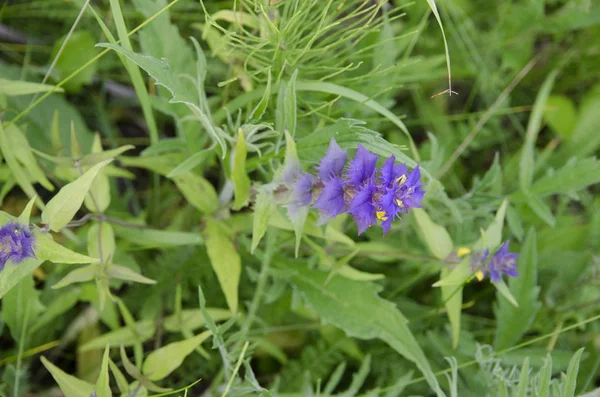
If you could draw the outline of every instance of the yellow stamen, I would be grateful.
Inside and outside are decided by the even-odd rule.
[[[376,211],[376,215],[379,220],[386,221],[388,218],[385,211]]]
[[[460,247],[457,251],[457,255],[460,257],[462,257],[471,253],[472,252],[469,248],[465,247]]]
[[[404,208],[404,204],[403,203],[400,199],[396,199],[396,203],[399,207]]]
[[[403,175],[399,177],[396,180],[396,182],[400,185],[401,185],[406,182],[407,177],[405,176],[407,175]]]
[[[484,275],[483,271],[479,270],[475,273],[475,277],[476,277],[478,281],[482,281],[484,279]]]

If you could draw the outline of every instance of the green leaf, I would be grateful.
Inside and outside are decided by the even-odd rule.
[[[207,251],[212,267],[216,274],[231,312],[236,314],[238,305],[238,288],[241,272],[241,259],[232,240],[223,223],[211,218],[207,218],[204,233]]]
[[[165,329],[170,332],[179,332],[184,328],[190,331],[193,331],[202,327],[206,324],[206,321],[200,310],[196,309],[185,309],[178,313],[174,314],[165,318],[164,323]],[[228,320],[232,315],[230,311],[228,310],[216,308],[205,308],[215,322],[218,321]]]
[[[397,161],[404,163],[410,167],[415,167],[419,164],[403,152],[396,146],[384,139],[380,134],[365,127],[365,122],[353,119],[340,119],[335,123],[316,130],[298,140],[297,143],[298,155],[301,161],[306,164],[317,164],[326,152],[331,138],[334,137],[339,145],[344,149],[353,149],[359,143],[372,152],[385,157],[395,156]],[[431,176],[425,168],[421,167],[422,173],[431,178]]]
[[[172,390],[168,388],[163,388],[156,385],[143,375],[137,367],[131,363],[126,354],[125,350],[122,345],[120,348],[121,359],[123,363],[124,367],[128,374],[136,379],[142,386],[150,391],[157,392],[157,393],[168,392]]]
[[[475,250],[481,250],[486,249],[494,250],[499,247],[502,242],[503,227],[507,209],[508,201],[504,200],[497,211],[493,221],[483,233],[482,237],[478,241],[474,243],[473,248]]]
[[[527,391],[529,384],[529,359],[530,358],[526,357],[521,367],[520,372],[519,382],[517,386],[517,391],[515,397],[527,397]]]
[[[263,95],[261,99],[253,110],[247,118],[248,122],[259,122],[262,118],[265,112],[268,107],[269,101],[271,94],[271,67],[267,67],[267,84]]]
[[[185,358],[195,350],[197,346],[207,339],[211,335],[211,331],[205,331],[198,335],[183,341],[171,343],[160,348],[149,354],[144,363],[143,368],[143,372],[150,380],[154,381],[163,379],[180,366]]]
[[[450,322],[452,333],[452,344],[453,348],[457,348],[460,337],[462,305],[463,301],[463,285],[448,285],[441,287],[441,296]],[[443,280],[450,274],[450,270],[448,268],[444,267],[439,277]]]
[[[233,208],[235,210],[239,210],[247,204],[250,192],[251,181],[246,171],[246,164],[247,150],[246,143],[243,131],[239,128],[238,133],[238,137],[235,152],[232,173],[232,180],[234,185],[235,199]]]
[[[97,397],[112,397],[112,394],[109,383],[109,367],[108,369],[109,361],[109,346],[106,346],[104,352],[99,374],[94,390]]]
[[[87,342],[80,347],[80,351],[83,352],[94,350],[101,349],[108,345],[114,348],[121,346],[132,346],[139,341],[144,342],[152,338],[156,330],[155,325],[155,321],[151,320],[143,320],[134,324],[133,329],[127,326],[111,331]]]
[[[544,120],[557,135],[564,139],[569,139],[573,133],[577,120],[576,108],[573,100],[565,96],[559,95],[552,95],[547,100],[543,116]]]
[[[92,224],[88,230],[87,237],[87,244],[88,254],[93,257],[102,258],[103,262],[110,262],[116,250],[116,245],[114,233],[112,226],[106,222],[97,222]]]
[[[419,234],[422,235],[429,250],[432,255],[439,259],[445,259],[454,250],[454,244],[448,232],[444,227],[433,222],[425,210],[420,208],[416,208],[411,212],[413,212],[417,225]]]
[[[577,376],[579,371],[579,366],[582,355],[585,349],[581,347],[574,355],[572,359],[570,360],[566,375],[563,382],[563,386],[562,390],[561,397],[572,397],[575,395],[576,389]]]
[[[50,191],[54,191],[54,187],[51,182],[47,179],[43,170],[39,166],[28,141],[22,131],[13,124],[6,129],[6,135],[8,139],[8,142],[16,159],[22,164],[29,176],[32,182],[38,182],[46,189]]]
[[[597,110],[600,105],[600,90],[590,90],[590,92],[585,98],[580,110],[575,128],[570,140],[567,143],[565,149],[562,153],[565,159],[575,156],[582,158],[591,154],[595,153],[600,145],[600,134],[598,134],[598,126],[600,122],[600,114]]]
[[[186,88],[189,84],[180,79],[170,68],[168,62],[149,56],[138,54],[117,45],[105,43],[101,43],[96,45],[100,47],[110,48],[123,55],[134,62],[156,80],[156,84],[163,86],[170,91],[173,96],[169,103],[182,103],[187,105],[200,122],[204,128],[221,147],[224,154],[227,149],[223,131],[215,127],[207,114],[198,106],[196,98],[194,98],[194,92]]]
[[[123,280],[130,281],[143,284],[156,284],[156,281],[148,278],[134,271],[127,267],[114,264],[112,264],[106,269],[106,274],[111,278]]]
[[[47,260],[53,263],[70,264],[74,264],[95,263],[99,261],[97,258],[95,258],[77,253],[71,250],[66,248],[52,240],[51,235],[45,233],[43,234],[36,230],[35,232],[36,238],[36,256],[42,260]]]
[[[550,385],[552,373],[552,357],[550,353],[548,353],[545,360],[543,365],[540,371],[539,378],[537,385],[537,392],[536,397],[550,397]]]
[[[93,34],[88,31],[79,30],[72,33],[69,38],[55,64],[55,68],[59,73],[59,79],[63,79],[72,74],[97,54],[97,50],[94,47],[96,41]],[[93,63],[80,71],[64,84],[62,85],[67,91],[72,92],[78,91],[82,85],[90,83],[95,75],[97,63]],[[56,41],[51,55],[49,59],[55,59],[66,37],[66,36]]]
[[[527,204],[535,214],[547,224],[551,227],[554,227],[556,223],[556,220],[551,210],[546,203],[545,204],[542,200],[535,196],[527,196]]]
[[[113,160],[107,160],[99,163],[87,171],[80,177],[76,180],[64,186],[48,203],[41,216],[42,222],[49,226],[52,231],[59,231],[71,221],[83,203],[85,196],[88,192],[94,179],[100,170]]]
[[[39,93],[54,90],[54,92],[61,92],[65,91],[62,88],[44,84],[34,83],[26,81],[14,80],[9,80],[0,78],[0,95],[13,96],[25,95]]]
[[[130,388],[124,375],[117,365],[110,359],[109,360],[109,367],[117,384],[118,387],[121,394],[128,394]]]
[[[54,289],[60,289],[75,283],[82,283],[93,280],[102,274],[102,269],[101,265],[97,264],[93,264],[88,266],[82,267],[75,269],[70,272],[58,282],[51,287]]]
[[[254,207],[254,211],[252,235],[252,240],[251,251],[253,254],[267,230],[270,218],[275,209],[272,195],[267,186],[262,186],[258,191]]]
[[[178,175],[172,178],[179,189],[189,203],[201,212],[205,214],[212,214],[218,209],[219,203],[217,194],[213,186],[204,178],[198,175],[188,172],[188,173]]]
[[[16,182],[27,195],[30,199],[38,196],[36,191],[32,184],[30,179],[19,163],[15,155],[12,143],[7,133],[4,129],[0,121],[0,150],[7,165],[10,169]],[[44,209],[44,205],[39,196],[36,202],[40,208]]]
[[[53,321],[73,307],[78,301],[81,294],[81,288],[77,287],[64,291],[59,294],[53,299],[42,313],[35,319],[31,328],[31,334],[32,334],[41,329]]]
[[[381,298],[377,294],[380,288],[368,282],[359,282],[340,277],[333,277],[325,287],[327,273],[308,269],[304,263],[285,262],[282,258],[273,262],[283,265],[289,273],[289,279],[305,297],[308,303],[320,316],[322,321],[334,325],[343,330],[350,336],[367,340],[377,338],[384,341],[400,354],[409,360],[415,363],[424,375],[429,385],[440,396],[444,395],[422,350],[408,327],[406,318],[398,310],[394,304]]]
[[[296,80],[298,73],[298,68],[293,73],[288,83],[287,82],[285,97],[284,102],[284,106],[285,111],[284,116],[284,131],[288,131],[291,136],[295,136],[296,131],[297,115],[297,111],[296,84]]]
[[[38,197],[32,197],[18,218],[18,222],[23,225],[29,225],[30,223],[30,217],[33,206],[37,198]]]
[[[212,150],[205,149],[195,153],[174,168],[168,173],[167,178],[173,178],[179,175],[187,173],[197,166],[203,163],[209,159],[214,154]]]
[[[93,385],[79,379],[66,373],[51,363],[42,355],[41,360],[46,369],[52,374],[54,379],[59,386],[65,397],[89,397],[93,390]]]
[[[201,245],[205,242],[199,233],[171,231],[142,228],[134,228],[115,225],[114,229],[116,233],[120,238],[128,241],[138,246],[146,249],[166,247],[171,247],[191,245]]]
[[[35,289],[33,278],[30,276],[21,279],[2,299],[3,309],[2,314],[3,320],[9,328],[14,340],[21,343],[26,343],[22,338],[27,336],[24,331],[29,332],[29,326],[43,310],[44,308],[39,300],[40,292]]]
[[[535,229],[530,229],[524,242],[518,260],[518,267],[519,277],[509,279],[509,289],[519,304],[518,308],[511,304],[501,295],[497,295],[497,299],[498,305],[495,311],[497,323],[494,345],[496,350],[503,350],[512,346],[517,343],[520,339],[530,328],[542,304],[538,300],[540,288],[537,284],[537,269],[538,265],[536,236]]]
[[[531,194],[537,196],[543,196],[553,194],[564,194],[578,191],[594,184],[600,183],[600,161],[594,157],[569,162],[562,168],[537,180],[531,188]]]
[[[513,297],[511,292],[508,287],[503,280],[499,280],[499,281],[492,283],[492,284],[503,297],[505,297],[507,300],[509,302],[514,306],[518,308],[520,306],[519,305],[515,298]]]
[[[524,145],[522,149],[519,164],[519,179],[520,187],[523,192],[529,191],[533,181],[535,167],[534,152],[536,140],[541,127],[544,110],[546,106],[546,102],[550,94],[559,70],[555,68],[546,78],[536,97],[527,127]]]

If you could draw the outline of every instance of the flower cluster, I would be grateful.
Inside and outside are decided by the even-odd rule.
[[[34,241],[35,237],[29,227],[21,225],[15,222],[11,221],[0,228],[0,272],[4,269],[6,263],[10,261],[15,264],[21,263],[24,259],[35,257],[34,250]]]
[[[509,241],[505,241],[488,261],[489,249],[472,252],[469,248],[461,248],[456,252],[455,257],[462,257],[471,254],[471,268],[475,274],[476,278],[481,282],[487,275],[493,283],[500,281],[503,275],[514,277],[520,276],[516,270],[517,264],[518,254],[509,252]]]
[[[347,154],[332,137],[327,153],[317,166],[318,176],[304,173],[295,182],[289,204],[290,207],[312,206],[320,211],[319,225],[343,213],[349,213],[357,223],[359,235],[379,222],[385,234],[389,231],[393,219],[408,211],[412,207],[420,207],[420,202],[424,195],[420,178],[420,170],[418,166],[409,173],[404,164],[396,164],[395,156],[388,158],[378,170],[376,166],[378,157],[359,144],[355,157],[347,162]]]

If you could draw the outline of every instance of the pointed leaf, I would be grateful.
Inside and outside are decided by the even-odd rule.
[[[90,169],[75,181],[68,184],[61,189],[48,203],[41,216],[42,222],[46,224],[54,231],[58,231],[68,224],[73,218],[83,203],[85,196],[88,192],[94,179],[100,170],[113,160],[108,160],[99,163]]]
[[[579,368],[581,357],[585,349],[581,347],[574,355],[570,361],[565,378],[563,383],[563,387],[561,397],[572,397],[575,395],[576,389],[577,376],[579,371]]]
[[[204,233],[205,240],[208,254],[212,267],[216,274],[227,301],[227,303],[232,313],[236,314],[238,305],[238,288],[241,271],[241,259],[230,237],[222,223],[211,218],[207,218]]]
[[[429,250],[432,255],[439,259],[444,259],[453,251],[454,247],[453,242],[448,232],[444,227],[433,222],[427,213],[422,208],[413,208],[413,213],[417,222],[419,232],[422,235]]]
[[[99,375],[94,390],[97,397],[112,397],[112,393],[109,384],[109,371],[108,367],[109,361],[109,346],[106,346],[104,352]]]
[[[263,115],[268,107],[269,100],[271,95],[271,69],[269,66],[267,69],[267,84],[263,96],[259,102],[256,106],[252,111],[248,117],[248,122],[256,122],[260,121]]]
[[[46,368],[52,375],[54,379],[59,386],[65,397],[80,397],[91,396],[93,389],[93,385],[79,379],[66,373],[54,365],[42,356],[41,361]]]
[[[248,202],[248,198],[250,193],[251,181],[246,171],[246,162],[247,152],[246,141],[242,129],[238,129],[238,137],[236,146],[232,172],[232,179],[234,186],[235,199],[233,209],[238,210],[245,206]]]
[[[151,381],[155,381],[163,379],[180,366],[185,358],[195,350],[197,346],[207,339],[211,334],[210,330],[186,340],[169,344],[158,349],[149,354],[144,363],[143,368],[143,372]]]
[[[147,284],[156,284],[156,281],[148,278],[134,271],[127,267],[114,264],[111,264],[106,271],[107,275],[111,278],[119,279],[138,283]]]

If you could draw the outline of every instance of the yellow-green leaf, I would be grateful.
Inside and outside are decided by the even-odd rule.
[[[83,203],[85,196],[88,192],[94,179],[100,170],[113,160],[108,160],[99,163],[90,169],[75,181],[64,186],[48,203],[42,214],[42,222],[46,224],[54,231],[59,231],[71,221]]]
[[[237,142],[236,146],[232,172],[232,179],[234,186],[235,199],[233,209],[238,210],[247,204],[250,191],[251,181],[247,174],[245,166],[247,154],[247,150],[246,143],[243,131],[239,128]]]
[[[41,358],[42,363],[51,374],[54,379],[59,386],[65,397],[79,397],[90,396],[93,390],[93,385],[90,384],[66,373],[47,360],[43,355]]]

